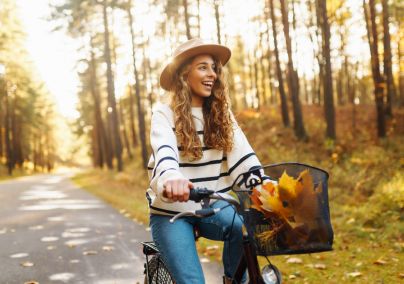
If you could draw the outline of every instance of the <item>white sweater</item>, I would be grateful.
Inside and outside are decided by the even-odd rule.
[[[163,185],[167,180],[179,178],[187,178],[197,187],[203,187],[220,192],[228,192],[231,188],[233,182],[240,174],[256,168],[261,167],[261,165],[243,133],[232,115],[232,118],[237,127],[234,133],[235,148],[230,152],[226,153],[222,151],[211,149],[205,146],[203,142],[203,118],[202,107],[198,108],[192,108],[193,120],[202,143],[203,151],[203,156],[201,160],[192,162],[180,155],[181,150],[178,145],[176,136],[174,133],[174,119],[173,112],[168,105],[160,105],[152,116],[150,138],[153,153],[150,158],[148,166],[148,172],[150,181],[150,187],[147,191],[146,197],[149,201],[149,213],[154,214],[172,215],[185,211],[201,209],[201,205],[191,201],[185,203],[175,202],[168,200],[162,196],[163,189]]]

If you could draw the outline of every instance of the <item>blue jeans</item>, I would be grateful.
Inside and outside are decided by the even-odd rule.
[[[168,221],[173,217],[164,215],[154,214],[150,214],[150,226],[153,239],[166,265],[177,284],[204,284],[205,282],[201,265],[197,254],[193,231],[194,226],[199,228],[203,237],[208,239],[224,241],[223,257],[224,273],[228,279],[232,279],[238,265],[240,259],[243,253],[242,238],[242,222],[239,217],[235,216],[232,231],[230,233],[235,210],[230,206],[212,216],[205,218],[198,218],[194,216],[185,217],[178,219],[172,224]],[[215,208],[224,208],[228,203],[224,201],[218,200],[210,207]]]

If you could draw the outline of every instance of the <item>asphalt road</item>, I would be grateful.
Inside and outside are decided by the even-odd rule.
[[[141,241],[148,241],[152,239],[147,227],[139,224],[125,217],[116,210],[104,202],[74,185],[70,180],[71,174],[46,174],[26,177],[0,183],[0,284],[23,283],[34,281],[41,284],[52,283],[96,284],[143,284],[144,278],[143,272],[145,259],[143,255]],[[222,266],[214,262],[203,262],[206,283],[213,284],[221,284]],[[34,265],[25,267],[21,264]]]

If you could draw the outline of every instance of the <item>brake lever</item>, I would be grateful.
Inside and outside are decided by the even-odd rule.
[[[219,212],[220,212],[221,209],[219,208],[214,209],[212,208],[204,208],[204,209],[193,211],[188,211],[180,213],[174,216],[170,221],[171,225],[175,220],[181,217],[186,216],[192,215],[197,217],[202,218],[206,217],[211,216]]]

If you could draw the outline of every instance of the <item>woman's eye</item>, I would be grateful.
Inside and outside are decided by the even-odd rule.
[[[204,66],[199,69],[204,70],[207,68]]]

